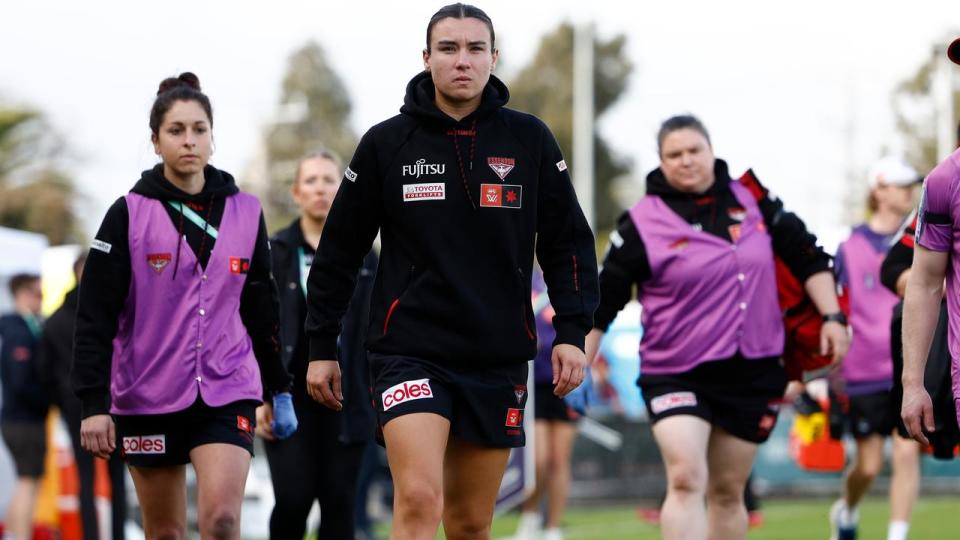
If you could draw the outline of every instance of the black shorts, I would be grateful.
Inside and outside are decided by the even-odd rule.
[[[18,477],[36,479],[43,476],[46,451],[46,424],[43,420],[35,422],[31,421],[4,420],[0,425],[0,431],[13,459]]]
[[[849,403],[848,420],[850,431],[855,439],[861,439],[876,434],[886,437],[891,435],[898,424],[899,414],[890,391],[882,391],[863,395],[848,396]]]
[[[538,420],[568,422],[574,422],[580,417],[579,413],[569,406],[564,399],[557,396],[553,393],[554,385],[550,384],[535,384],[535,391],[536,391],[534,400],[535,418]]]
[[[122,457],[130,466],[145,467],[165,467],[190,463],[189,453],[194,448],[205,444],[222,443],[235,445],[243,448],[253,455],[253,446],[255,423],[255,410],[260,403],[252,400],[237,401],[218,407],[207,406],[199,397],[188,409],[172,413],[153,415],[115,415],[117,443]]]
[[[452,434],[464,440],[486,447],[508,448],[525,446],[523,415],[527,397],[527,363],[495,367],[472,369],[446,367],[414,357],[369,353],[369,357],[373,406],[378,413],[378,441],[382,443],[382,429],[390,420],[411,413],[435,413],[450,420]]]
[[[738,438],[755,443],[766,441],[775,425],[787,382],[786,373],[778,359],[747,360],[739,356],[731,359],[703,363],[686,372],[677,374],[649,375],[641,375],[638,381],[652,423],[673,415],[691,415],[704,419],[712,425],[723,429]]]

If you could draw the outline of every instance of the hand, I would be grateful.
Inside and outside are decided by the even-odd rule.
[[[928,393],[922,385],[904,386],[901,413],[902,419],[911,437],[924,445],[930,445],[924,431],[931,432],[935,431],[935,425],[932,402]]]
[[[596,356],[599,350],[600,344],[605,333],[604,331],[596,328],[593,328],[587,335],[585,341],[585,355],[588,365],[592,365],[596,359]]]
[[[343,395],[341,389],[341,374],[338,362],[334,360],[314,360],[309,363],[306,378],[308,394],[315,400],[325,406],[336,411],[342,410]]]
[[[838,367],[848,350],[850,341],[848,330],[846,326],[836,321],[827,321],[822,324],[820,335],[820,355],[834,357],[830,367]]]
[[[297,429],[298,423],[292,402],[292,395],[288,392],[284,392],[275,395],[273,399],[273,408],[274,418],[270,425],[271,429],[277,438],[281,440],[285,439],[292,435]]]
[[[270,441],[275,440],[272,425],[274,417],[272,404],[266,402],[256,408],[256,426],[255,433],[265,440]]]
[[[584,370],[587,364],[585,353],[575,346],[568,344],[558,344],[552,349],[553,385],[555,383],[554,394],[562,398],[584,381]]]
[[[81,446],[88,451],[100,458],[109,459],[111,454],[116,449],[116,441],[115,426],[111,416],[107,414],[100,414],[88,417],[82,420],[81,427]]]

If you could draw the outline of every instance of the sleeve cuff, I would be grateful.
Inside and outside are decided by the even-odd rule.
[[[321,335],[319,336],[311,336],[309,342],[309,356],[308,361],[317,360],[337,360],[337,335],[329,336]]]
[[[102,394],[89,394],[91,395],[86,395],[81,398],[81,418],[87,418],[96,415],[109,414],[108,400],[106,395]]]
[[[553,346],[561,344],[568,344],[576,347],[583,351],[585,350],[585,339],[586,333],[580,325],[569,321],[562,321],[555,318],[553,323],[556,333],[556,337],[553,342]]]

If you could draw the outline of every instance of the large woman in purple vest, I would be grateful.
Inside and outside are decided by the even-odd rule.
[[[838,362],[847,349],[847,335],[836,297],[828,258],[796,215],[785,212],[779,200],[764,191],[761,200],[729,176],[727,165],[714,157],[708,134],[701,122],[692,116],[677,116],[663,122],[658,137],[661,166],[647,176],[647,195],[622,217],[611,239],[600,276],[601,300],[587,344],[588,359],[594,355],[602,335],[637,286],[644,331],[639,353],[642,359],[640,385],[667,472],[668,490],[660,517],[664,538],[716,538],[745,538],[748,522],[742,496],[758,444],[766,440],[773,428],[787,380],[780,359],[784,344],[784,330],[778,305],[774,258],[778,254],[801,282],[827,320],[823,327],[823,345]]]
[[[913,207],[913,189],[920,179],[917,172],[900,158],[889,156],[876,162],[868,174],[870,219],[854,228],[849,238],[838,247],[835,270],[849,313],[852,336],[850,349],[844,360],[842,374],[849,403],[849,425],[857,444],[857,452],[844,477],[842,498],[832,508],[830,517],[836,536],[855,534],[858,518],[857,505],[883,467],[885,438],[893,433],[898,421],[899,407],[893,396],[893,363],[890,344],[890,327],[897,296],[882,285],[880,277],[882,262],[898,230]],[[919,481],[919,447],[915,441],[893,434],[890,531],[887,540],[904,540]]]
[[[279,357],[277,292],[270,273],[269,246],[259,201],[239,191],[230,175],[207,164],[212,152],[212,108],[195,75],[188,73],[162,81],[150,117],[153,147],[163,162],[144,172],[131,191],[111,206],[92,244],[79,290],[73,384],[82,405],[81,441],[84,448],[103,458],[117,449],[130,468],[141,507],[147,538],[184,538],[186,534],[185,463],[192,462],[197,476],[199,529],[203,538],[239,538],[240,506],[252,451],[256,408],[265,395],[274,397],[274,433],[286,437],[297,428],[289,394],[290,380]]]

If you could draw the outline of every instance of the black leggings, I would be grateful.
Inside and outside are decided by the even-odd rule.
[[[287,440],[264,443],[270,470],[276,501],[270,520],[270,539],[304,538],[307,517],[315,500],[320,504],[321,522],[317,537],[324,539],[354,539],[354,494],[358,469],[364,448],[364,444],[346,445],[339,442],[340,424],[339,414],[322,406],[300,391],[295,391],[294,403],[299,425],[298,430]]]

